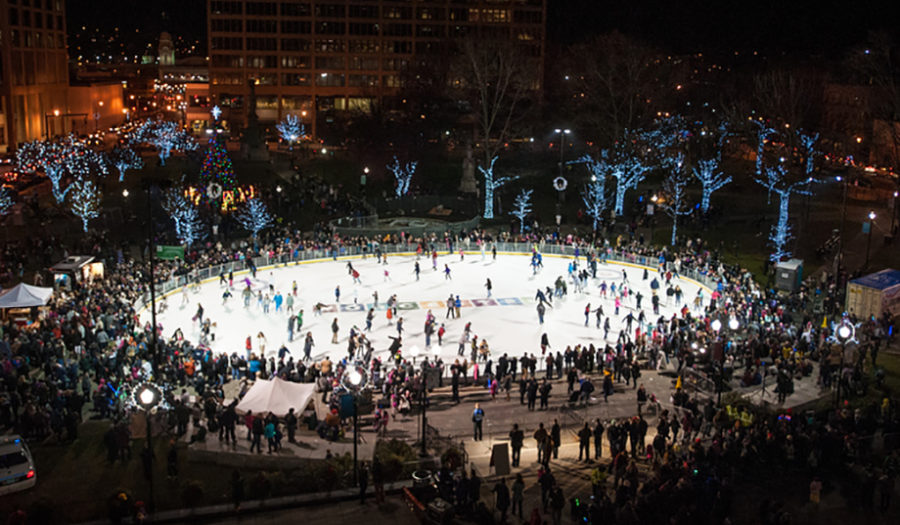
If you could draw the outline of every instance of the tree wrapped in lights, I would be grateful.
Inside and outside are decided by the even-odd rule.
[[[487,167],[478,165],[478,169],[482,174],[485,180],[485,195],[484,212],[483,217],[486,219],[494,219],[494,191],[511,181],[518,179],[518,177],[496,177],[494,173],[494,166],[498,157],[494,156]]]
[[[6,188],[0,186],[0,216],[4,216],[8,214],[12,209],[14,202],[12,196]]]
[[[599,223],[603,218],[603,214],[608,206],[608,197],[606,189],[606,178],[610,168],[609,164],[605,158],[596,159],[587,154],[569,163],[571,164],[585,164],[588,169],[591,173],[591,178],[590,183],[586,184],[582,192],[582,199],[586,207],[586,213],[593,219],[593,230],[596,231]]]
[[[683,156],[679,154],[674,161],[674,166],[669,176],[664,180],[662,188],[666,196],[666,201],[662,206],[665,212],[672,218],[673,222],[671,241],[671,245],[675,245],[677,233],[678,217],[691,214],[691,209],[686,202],[686,189],[689,177],[683,168]]]
[[[208,193],[208,190],[211,184],[218,184],[222,191],[230,191],[234,189],[236,185],[236,179],[232,163],[223,144],[213,137],[210,141],[201,169],[200,176],[201,190]]]
[[[395,155],[391,164],[387,165],[387,169],[394,175],[396,182],[396,186],[395,190],[397,199],[408,194],[411,180],[416,170],[418,161],[407,162],[404,166]]]
[[[610,162],[610,168],[609,172],[610,176],[616,179],[615,212],[616,216],[621,216],[624,211],[624,201],[627,191],[635,188],[645,179],[645,175],[651,168],[645,165],[635,156],[628,154],[624,154],[614,161]],[[608,152],[604,151],[602,156],[609,156]]]
[[[110,153],[110,161],[119,173],[119,182],[124,181],[125,172],[130,169],[140,169],[144,166],[141,156],[132,148],[127,145],[116,145]]]
[[[517,196],[514,202],[514,208],[510,215],[512,215],[519,219],[520,225],[520,233],[524,231],[524,223],[525,219],[532,211],[532,206],[531,201],[533,190],[528,190],[522,189],[520,193]]]
[[[289,144],[290,151],[292,150],[294,143],[300,141],[305,134],[305,128],[302,124],[297,116],[292,114],[287,114],[276,126],[282,139]]]
[[[788,171],[781,163],[777,167],[766,167],[766,179],[756,179],[757,183],[768,188],[779,197],[779,210],[778,221],[772,228],[769,239],[774,251],[770,254],[770,261],[777,262],[785,258],[790,257],[791,253],[786,247],[792,236],[789,221],[789,208],[790,198],[792,194],[808,195],[810,191],[801,189],[801,185],[810,183],[809,178],[788,184],[785,180]]]
[[[70,188],[64,186],[68,178],[80,180],[92,173],[99,175],[107,175],[107,167],[105,157],[92,149],[86,144],[78,140],[75,136],[71,134],[65,137],[54,140],[28,142],[20,146],[16,153],[16,170],[22,173],[33,173],[41,171],[47,176],[51,183],[51,191],[57,203],[63,203]]]
[[[100,193],[93,181],[81,179],[72,183],[69,187],[70,208],[74,215],[80,218],[82,222],[84,232],[88,232],[88,224],[90,220],[99,217],[101,199]]]
[[[764,121],[750,119],[750,122],[756,127],[757,151],[755,169],[757,178],[762,178],[764,175],[764,165],[765,145],[769,138],[776,133],[776,129],[769,127]],[[771,190],[769,190],[769,195],[771,195]]]
[[[719,169],[719,162],[717,159],[699,160],[698,167],[693,169],[693,174],[700,182],[702,186],[701,211],[704,215],[707,213],[710,205],[710,198],[712,194],[732,181],[732,176],[726,176]]]
[[[258,198],[254,198],[248,200],[235,216],[236,220],[247,230],[252,232],[254,238],[257,238],[260,231],[273,225],[274,220],[263,201]]]
[[[205,228],[203,223],[200,218],[198,209],[177,189],[173,188],[166,191],[163,202],[163,206],[175,224],[176,235],[180,242],[190,247],[191,245],[205,237]]]
[[[802,148],[805,161],[804,164],[804,171],[808,178],[810,177],[815,168],[815,157],[817,153],[815,146],[819,138],[819,133],[807,133],[802,130],[798,130],[797,135]]]
[[[179,125],[174,121],[154,120],[150,119],[145,122],[137,132],[137,137],[142,141],[150,144],[157,148],[161,166],[165,166],[166,161],[171,155],[171,151],[192,151],[197,149],[197,145],[193,138]]]

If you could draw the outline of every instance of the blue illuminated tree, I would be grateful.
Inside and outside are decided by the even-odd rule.
[[[802,130],[797,130],[797,136],[801,145],[804,157],[804,171],[808,178],[814,170],[815,164],[815,157],[817,153],[815,145],[819,138],[819,133],[807,133]]]
[[[125,172],[130,169],[141,169],[143,165],[142,157],[129,145],[117,145],[110,151],[110,161],[119,173],[119,182],[124,181]]]
[[[164,166],[166,161],[170,156],[172,151],[189,151],[196,150],[198,146],[192,137],[179,125],[172,121],[156,120],[148,119],[137,132],[137,139],[150,144],[157,148],[160,164]]]
[[[93,219],[99,216],[101,198],[100,193],[93,181],[81,179],[72,183],[69,187],[70,191],[69,195],[71,212],[81,219],[85,234],[88,230],[88,222]]]
[[[758,183],[768,188],[779,197],[779,210],[778,221],[772,227],[769,240],[773,248],[770,258],[772,262],[777,262],[792,255],[786,247],[792,237],[791,228],[789,222],[789,210],[790,198],[792,194],[808,195],[810,191],[801,189],[801,185],[810,183],[809,178],[791,183],[785,181],[788,171],[782,163],[774,167],[766,167],[766,179],[755,179]]]
[[[609,175],[616,179],[616,183],[615,206],[614,210],[616,216],[621,216],[624,211],[624,201],[627,191],[635,188],[645,179],[645,175],[651,168],[645,165],[635,156],[628,153],[617,155],[618,158],[610,163]],[[602,156],[608,156],[608,152],[604,151]]]
[[[532,199],[533,190],[528,190],[522,189],[514,201],[514,208],[511,214],[520,220],[520,232],[524,232],[524,224],[525,218],[532,212],[531,197]]]
[[[686,172],[683,165],[684,159],[683,155],[679,154],[673,159],[673,167],[668,177],[663,181],[662,190],[665,194],[666,198],[662,205],[663,210],[673,219],[673,225],[671,239],[671,245],[675,245],[677,233],[678,219],[681,216],[690,215],[691,209],[686,202],[686,189],[690,177]]]
[[[775,129],[770,127],[762,120],[756,120],[750,119],[751,124],[756,127],[757,151],[755,167],[756,175],[757,178],[762,178],[764,175],[764,168],[765,146],[768,140],[776,133]],[[769,195],[771,194],[771,190],[769,190]]]
[[[485,180],[485,197],[483,218],[488,219],[494,219],[494,191],[511,181],[518,179],[518,176],[512,177],[495,177],[494,170],[495,163],[498,157],[494,155],[491,159],[490,164],[486,167],[478,165],[478,169],[482,174]]]
[[[300,141],[305,134],[305,129],[298,116],[291,114],[287,114],[276,126],[282,139],[289,144],[289,148],[292,150],[294,143]]]
[[[14,201],[12,196],[6,188],[0,186],[0,216],[4,216],[8,214],[12,209],[14,205]]]
[[[582,198],[586,208],[586,213],[593,219],[593,230],[596,230],[600,221],[602,221],[604,212],[608,206],[608,197],[606,189],[606,180],[610,167],[605,158],[596,159],[587,154],[569,163],[571,164],[584,164],[591,173],[590,183],[586,184],[582,192]]]
[[[418,161],[407,162],[404,166],[395,155],[392,162],[385,167],[394,175],[396,182],[396,186],[395,190],[397,199],[408,194],[411,180],[416,170]]]
[[[273,225],[274,220],[263,201],[258,198],[254,198],[248,200],[240,210],[235,215],[236,220],[247,230],[251,232],[254,238],[257,238],[260,231]]]
[[[723,187],[732,181],[732,177],[724,175],[719,169],[719,162],[717,159],[699,160],[698,167],[693,169],[693,174],[700,182],[702,186],[701,211],[704,215],[708,212],[711,194]]]
[[[107,164],[104,156],[92,149],[86,144],[71,135],[53,140],[27,142],[18,148],[16,154],[16,170],[22,173],[30,173],[43,172],[51,182],[51,191],[57,203],[63,203],[70,188],[64,186],[69,179],[79,180],[91,174],[102,175],[107,174]]]
[[[198,208],[177,189],[173,188],[166,191],[163,202],[163,206],[175,224],[176,235],[180,242],[189,247],[196,242],[203,239],[206,235],[205,226],[200,218]]]

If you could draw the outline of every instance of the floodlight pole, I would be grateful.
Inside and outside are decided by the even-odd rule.
[[[353,393],[353,427],[354,425],[353,434],[353,450],[354,472],[354,483],[358,488],[359,484],[358,449],[358,391]]]
[[[427,457],[426,435],[427,421],[426,411],[427,409],[427,368],[423,363],[422,376],[422,395],[421,399],[422,415],[422,425],[421,446],[420,457]],[[425,362],[427,363],[427,358]]]

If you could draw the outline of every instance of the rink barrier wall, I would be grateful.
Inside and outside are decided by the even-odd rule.
[[[331,250],[306,250],[298,251],[294,254],[284,254],[274,257],[263,256],[252,258],[258,272],[293,266],[325,262],[344,261],[375,257],[367,248],[352,246],[340,248],[336,254]],[[235,277],[251,274],[246,259],[200,269],[156,285],[157,302],[164,300],[192,283],[203,284],[218,280],[220,274],[232,272]],[[543,256],[559,258],[575,257],[575,247],[570,245],[519,243],[501,243],[495,243],[498,255],[530,257],[535,249]],[[618,252],[602,253],[601,262],[647,270],[656,273],[658,257]],[[718,284],[704,274],[690,269],[679,273],[679,278],[692,282],[711,294]],[[416,256],[415,244],[388,244],[376,246],[382,254],[396,256]],[[135,303],[135,310],[140,316],[150,304],[150,293],[148,289]],[[465,255],[480,256],[481,250],[472,250],[470,245],[462,250]],[[583,258],[590,248],[579,247],[579,259]],[[458,250],[452,253],[444,249],[437,252],[446,256],[459,254]],[[491,251],[485,250],[485,257],[491,257]],[[424,253],[422,258],[429,258]],[[435,301],[424,301],[429,304]]]

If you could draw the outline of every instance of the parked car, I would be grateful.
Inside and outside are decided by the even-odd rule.
[[[33,459],[25,441],[18,435],[11,435],[0,438],[0,496],[28,489],[35,485],[37,477]]]

